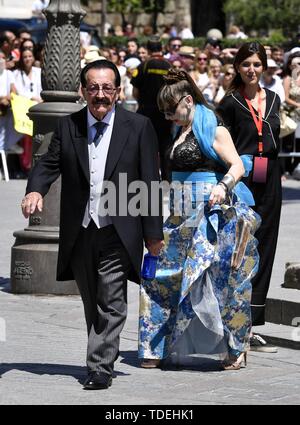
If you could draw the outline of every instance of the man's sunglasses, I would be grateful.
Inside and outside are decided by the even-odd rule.
[[[108,95],[112,95],[116,90],[116,88],[106,85],[102,85],[94,84],[96,85],[91,85],[86,87],[86,90],[88,94],[92,96],[96,96],[99,92],[101,88],[102,92]]]

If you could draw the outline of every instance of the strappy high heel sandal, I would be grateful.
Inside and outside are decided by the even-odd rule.
[[[148,369],[154,368],[158,368],[160,366],[161,360],[159,359],[143,359],[143,360],[140,366],[143,368],[150,368]]]
[[[234,356],[230,356],[225,359],[222,363],[222,368],[225,370],[239,370],[242,366],[243,362],[245,368],[247,365],[247,352],[242,352],[238,357]]]

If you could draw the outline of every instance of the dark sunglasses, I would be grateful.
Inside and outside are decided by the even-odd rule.
[[[168,109],[170,110],[160,110],[160,112],[164,114],[169,116],[173,116],[176,112],[176,110],[181,101],[187,96],[185,95],[181,97],[177,103],[173,106]]]
[[[209,59],[206,57],[200,57],[199,56],[198,61],[206,61]]]
[[[90,96],[96,96],[99,92],[101,89],[104,94],[111,95],[118,89],[107,85],[100,85],[96,84],[94,85],[88,86],[87,85],[86,90]]]
[[[171,48],[179,48],[183,45],[179,44],[173,44],[172,43]]]

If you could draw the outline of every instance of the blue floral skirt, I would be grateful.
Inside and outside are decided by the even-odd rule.
[[[164,224],[164,237],[165,245],[159,256],[155,280],[142,280],[140,289],[139,338],[139,358],[156,359],[166,358],[176,351],[186,355],[198,353],[212,354],[229,352],[235,355],[248,349],[251,326],[251,280],[257,272],[259,259],[257,248],[257,240],[253,236],[260,223],[260,217],[247,205],[234,196],[230,202],[210,208],[205,200],[199,202],[191,215],[176,215],[172,212]],[[236,268],[232,267],[231,262],[236,240],[236,229],[240,221],[250,223],[250,234],[240,266]],[[207,182],[205,189],[207,193],[211,192],[213,184]]]

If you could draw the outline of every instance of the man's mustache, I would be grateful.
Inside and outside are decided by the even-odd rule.
[[[97,98],[93,100],[93,104],[96,105],[102,104],[103,105],[109,105],[111,104],[110,100],[105,98],[101,99],[99,98]]]

